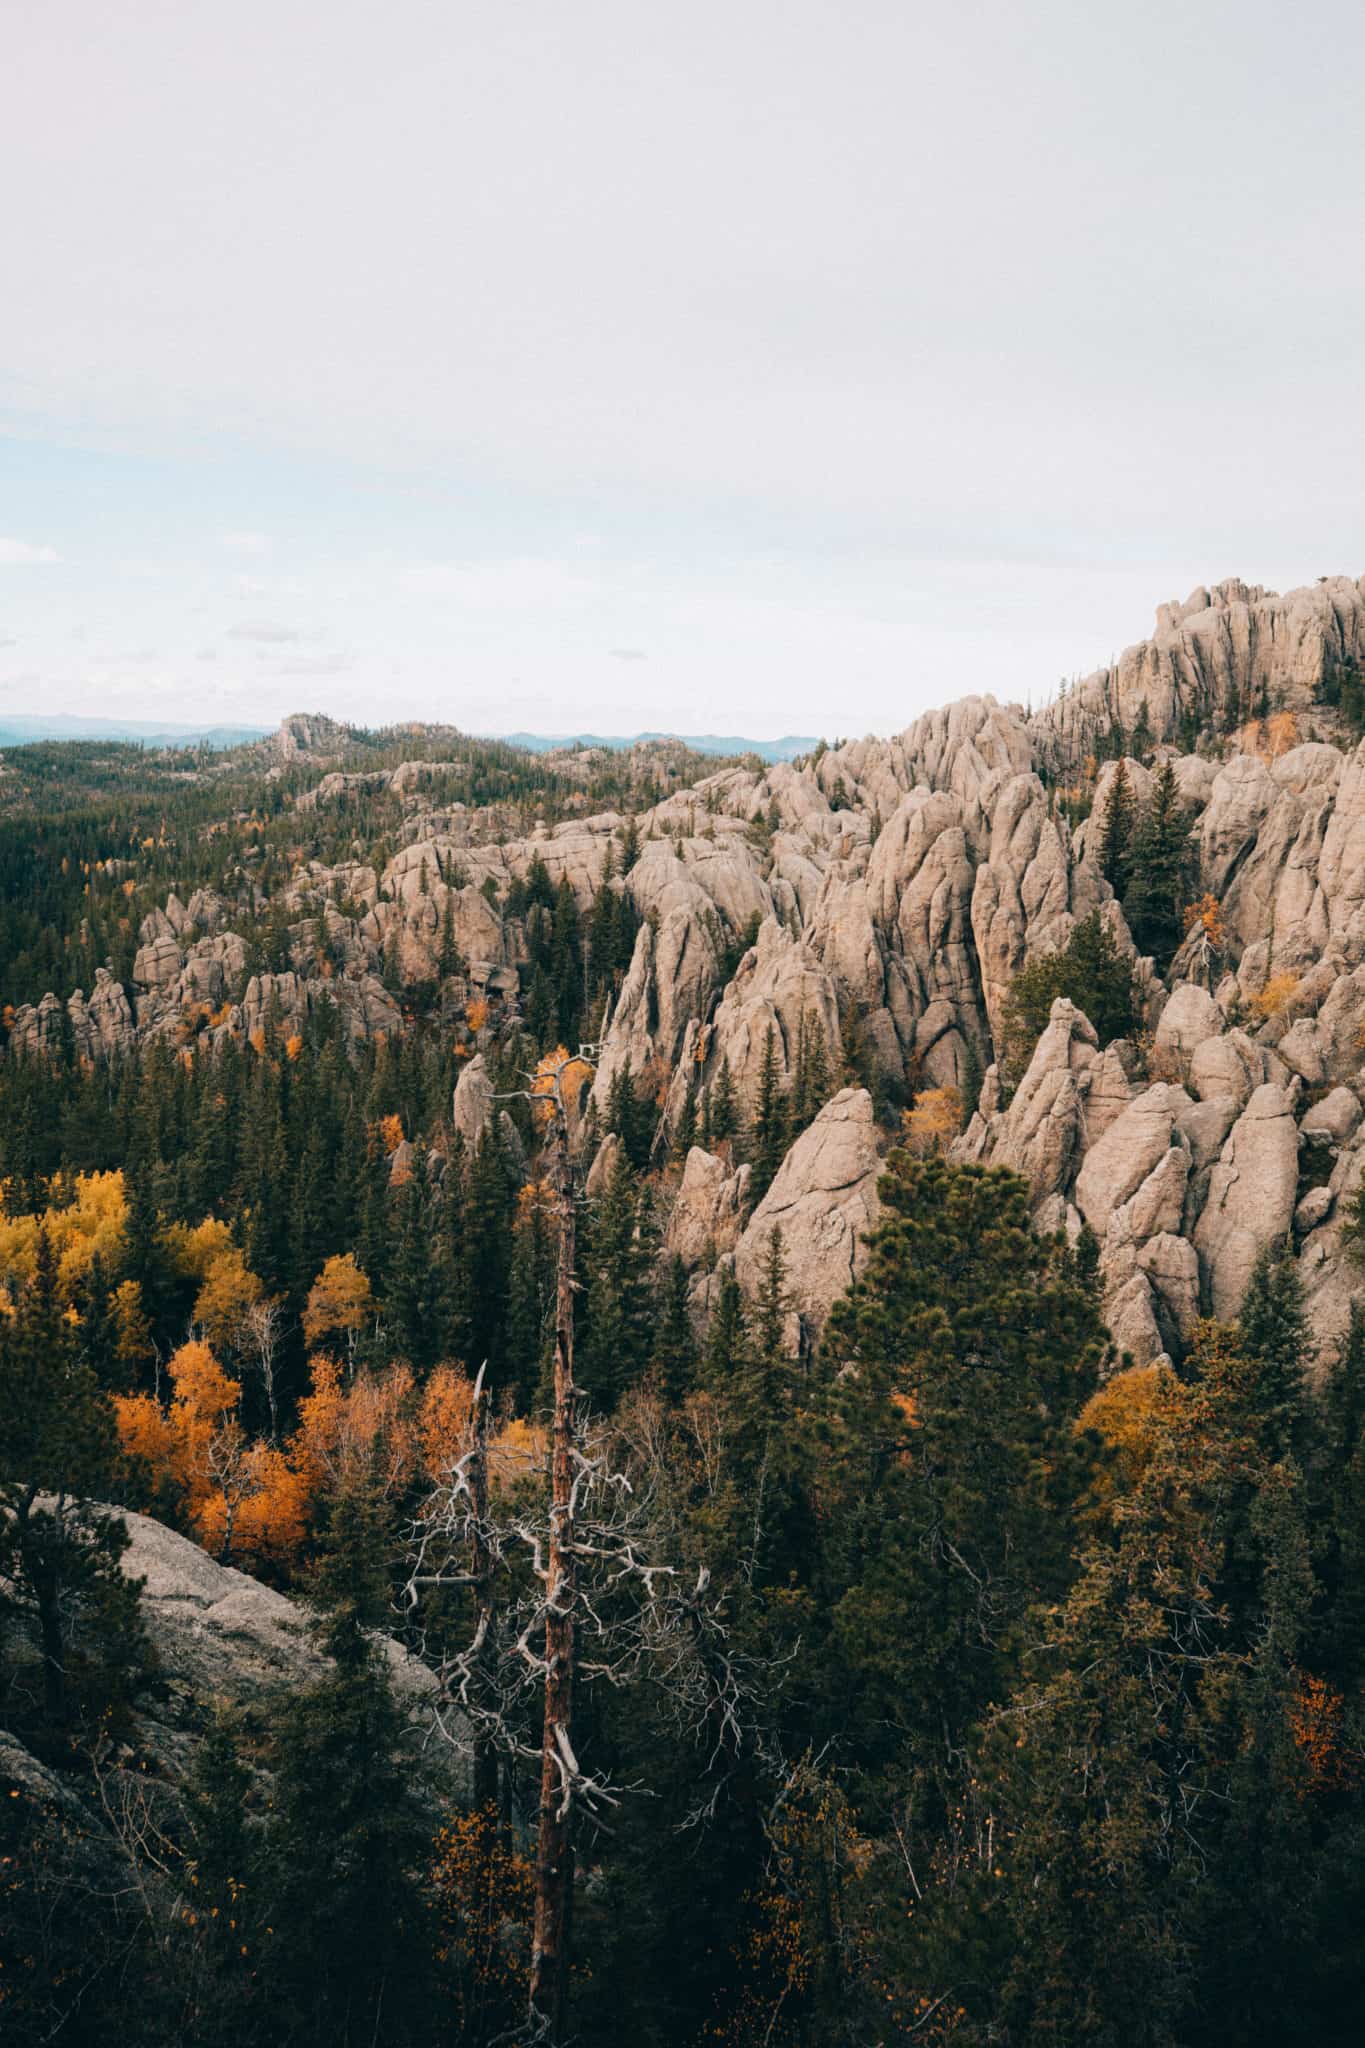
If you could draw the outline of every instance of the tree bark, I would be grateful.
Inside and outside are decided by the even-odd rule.
[[[549,1533],[547,1561],[545,1653],[546,1667],[539,1822],[535,1872],[535,1902],[529,1996],[531,2016],[543,2038],[556,2045],[563,2039],[568,1929],[573,1880],[571,1812],[562,1761],[572,1754],[572,1720],[575,1666],[576,1569],[573,1545],[572,1500],[576,1389],[573,1382],[574,1203],[563,1105],[555,1103],[560,1202]]]
[[[469,1463],[470,1500],[474,1529],[471,1545],[470,1571],[475,1591],[476,1630],[483,1644],[479,1662],[487,1664],[492,1637],[493,1561],[488,1542],[488,1402],[482,1369],[476,1383],[472,1420],[473,1454]],[[490,1808],[490,1819],[495,1821],[498,1790],[498,1764],[493,1740],[488,1731],[478,1728],[475,1735],[473,1767],[473,1789],[475,1809]],[[494,1831],[490,1825],[489,1838],[491,1846]]]

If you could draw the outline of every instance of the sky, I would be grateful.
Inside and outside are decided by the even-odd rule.
[[[477,730],[884,733],[969,690],[1037,703],[1150,630],[1155,604],[1231,574],[1276,588],[1365,567],[1365,266],[1363,262],[1365,11],[1353,0],[1146,0],[1141,8],[997,0],[696,0],[670,9],[619,0],[7,0],[0,97],[0,717],[28,711],[260,725],[308,708],[370,724],[429,716]]]

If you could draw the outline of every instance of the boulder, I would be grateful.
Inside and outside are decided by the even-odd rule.
[[[1359,1100],[1351,1089],[1339,1085],[1306,1110],[1299,1126],[1306,1137],[1323,1139],[1335,1145],[1344,1145],[1354,1136],[1361,1123],[1362,1112]]]
[[[1187,1070],[1184,1064],[1199,1046],[1222,1031],[1224,1020],[1216,1002],[1209,992],[1194,982],[1182,981],[1175,983],[1155,1031],[1155,1046],[1182,1061],[1182,1072]]]

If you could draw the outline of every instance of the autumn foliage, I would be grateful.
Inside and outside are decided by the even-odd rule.
[[[956,1087],[945,1086],[920,1091],[912,1107],[903,1114],[904,1143],[914,1156],[920,1158],[943,1152],[962,1127],[962,1096]]]
[[[310,1390],[300,1403],[298,1428],[283,1447],[247,1435],[240,1419],[241,1382],[228,1374],[207,1342],[195,1338],[177,1350],[168,1365],[172,1393],[165,1405],[149,1395],[119,1397],[114,1404],[123,1454],[162,1500],[172,1502],[196,1538],[212,1553],[267,1560],[281,1568],[298,1563],[328,1499],[363,1486],[393,1501],[439,1480],[465,1449],[472,1406],[472,1384],[459,1366],[438,1365],[419,1387],[411,1368],[400,1362],[377,1372],[352,1375],[338,1359],[322,1354],[311,1360]],[[493,1487],[514,1485],[544,1459],[544,1432],[517,1418],[495,1432],[487,1450]]]

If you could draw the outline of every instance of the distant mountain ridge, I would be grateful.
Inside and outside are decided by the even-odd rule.
[[[266,728],[242,725],[185,725],[90,717],[71,714],[0,716],[0,746],[19,746],[45,741],[101,740],[157,747],[203,745],[219,751],[266,738]]]
[[[628,735],[603,735],[591,733],[549,735],[521,732],[493,735],[511,744],[536,753],[548,752],[571,746],[590,746],[622,751],[638,744],[676,741],[698,753],[731,756],[751,753],[768,762],[789,761],[812,750],[818,743],[818,736],[787,735],[769,740],[711,734],[690,734],[652,729]]]

